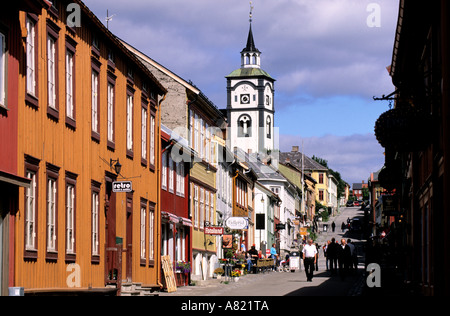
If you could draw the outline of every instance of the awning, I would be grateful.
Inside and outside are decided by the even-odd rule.
[[[31,179],[26,178],[22,177],[6,172],[0,170],[0,182],[3,182],[17,186],[28,188],[30,188],[31,183]]]
[[[192,221],[186,218],[177,216],[177,215],[167,212],[161,212],[162,220],[176,224],[180,224],[184,226],[192,227]]]

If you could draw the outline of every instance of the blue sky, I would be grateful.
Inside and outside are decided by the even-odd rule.
[[[383,150],[374,137],[375,120],[388,109],[388,102],[374,102],[371,97],[390,94],[394,89],[386,68],[391,62],[398,11],[398,0],[253,0],[253,21],[252,26],[256,47],[262,52],[261,67],[277,80],[275,84],[275,123],[280,132],[280,150],[289,151],[291,146],[304,144],[304,151],[308,156],[316,155],[328,160],[330,167],[339,172],[349,184],[367,179],[371,172],[379,170],[384,164]],[[220,108],[226,108],[226,75],[240,67],[240,51],[245,47],[249,28],[250,1],[236,0],[126,0],[84,0],[85,4],[105,23],[106,9],[114,16],[109,25],[110,31],[154,59],[186,80],[191,80]],[[367,18],[378,23],[374,27],[369,27]]]

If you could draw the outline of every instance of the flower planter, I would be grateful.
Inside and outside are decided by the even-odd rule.
[[[432,127],[432,119],[431,115],[423,111],[417,109],[408,104],[390,110],[380,115],[375,125],[375,136],[378,141],[384,148],[388,147],[401,152],[410,152],[422,150],[426,145],[430,143]]]

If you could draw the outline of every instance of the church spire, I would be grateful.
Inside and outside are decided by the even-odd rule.
[[[252,29],[253,13],[253,8],[252,1],[250,1],[250,11],[249,18],[250,25],[249,32],[247,40],[247,44],[245,48],[241,51],[242,67],[245,68],[260,68],[260,56],[261,52],[256,48],[254,41]]]

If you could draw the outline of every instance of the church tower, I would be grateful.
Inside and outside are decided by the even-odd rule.
[[[256,48],[252,30],[252,15],[253,7],[251,7],[250,16],[250,27],[247,40],[247,45],[241,52],[241,67],[227,76],[227,112],[229,128],[228,144],[231,149],[237,146],[246,152],[259,153],[267,153],[268,150],[274,150],[274,84],[275,80],[266,72],[261,67],[261,52]]]

